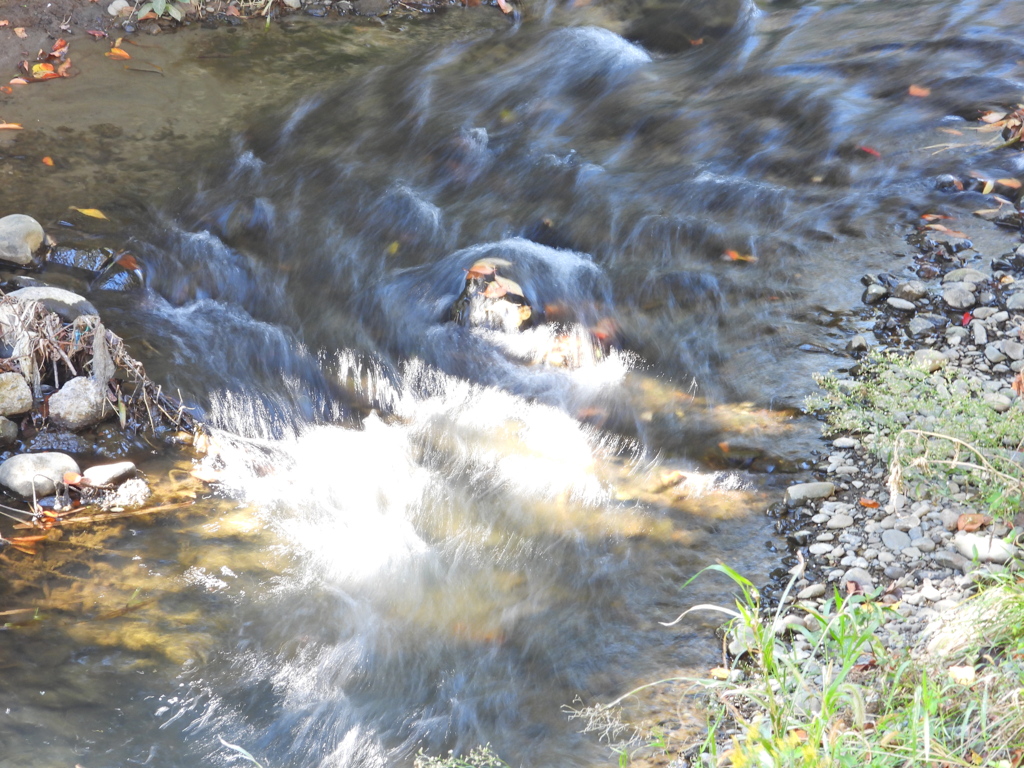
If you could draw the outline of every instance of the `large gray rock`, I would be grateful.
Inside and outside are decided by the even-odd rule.
[[[976,284],[986,282],[990,278],[979,270],[965,267],[953,270],[942,277],[942,283],[961,282]]]
[[[793,485],[787,488],[785,499],[786,504],[790,507],[794,507],[799,506],[810,500],[827,498],[833,494],[835,490],[835,486],[829,482],[812,482]]]
[[[33,399],[31,391],[22,374],[12,372],[0,373],[0,415],[5,416],[25,413],[31,409],[33,404]]]
[[[1024,292],[1018,292],[1008,298],[1006,304],[1008,310],[1024,310]]]
[[[944,290],[942,298],[949,307],[960,310],[972,308],[976,302],[974,294],[969,290],[963,287],[963,283],[958,283]]]
[[[97,309],[85,298],[68,290],[52,287],[34,286],[19,289],[8,294],[9,297],[21,301],[36,301],[40,303],[48,310],[55,313],[68,323],[81,315],[98,315]]]
[[[113,412],[108,408],[104,388],[91,378],[81,376],[68,380],[49,400],[49,418],[54,425],[74,431],[97,424]]]
[[[0,484],[17,495],[27,499],[32,498],[34,485],[36,498],[53,494],[56,489],[56,482],[62,482],[65,472],[79,473],[79,466],[71,457],[61,453],[47,452],[32,454],[21,454],[12,457],[0,464]]]
[[[1016,552],[1014,547],[1000,539],[988,534],[982,534],[962,532],[955,536],[953,542],[960,554],[969,559],[992,563],[1005,563],[1012,559]]]
[[[43,244],[45,234],[40,224],[34,218],[21,214],[13,214],[0,218],[0,260],[20,265],[30,264],[34,254]]]

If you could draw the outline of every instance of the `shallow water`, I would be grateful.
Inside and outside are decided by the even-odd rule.
[[[240,763],[220,739],[245,747],[266,766],[407,766],[420,748],[437,754],[490,742],[512,766],[604,765],[607,753],[566,720],[562,705],[608,700],[664,669],[705,670],[719,651],[711,617],[662,628],[688,604],[727,600],[728,584],[711,576],[679,593],[679,586],[703,566],[723,560],[760,582],[780,564],[765,511],[815,444],[816,423],[794,414],[817,371],[848,364],[841,347],[860,323],[860,274],[902,267],[903,237],[925,210],[964,214],[988,204],[978,193],[939,193],[935,176],[976,170],[997,179],[1021,172],[1018,155],[986,152],[964,118],[1021,98],[1024,10],[1017,1],[596,4],[530,6],[517,24],[488,7],[358,26],[291,22],[268,32],[218,30],[139,41],[164,75],[99,68],[111,63],[92,51],[78,80],[33,87],[13,103],[44,125],[3,147],[15,177],[5,204],[37,215],[62,243],[44,278],[86,293],[158,380],[179,391],[218,432],[217,494],[198,484],[165,489],[197,496],[190,511],[69,536],[26,570],[11,570],[5,606],[43,609],[2,634],[6,710],[0,728],[3,766]],[[441,322],[478,258],[500,258],[548,322],[511,336]],[[141,260],[144,284],[125,274],[88,289],[102,247],[127,248]],[[192,462],[176,454],[152,459],[152,479]],[[65,206],[104,208],[111,222],[76,219]],[[960,146],[935,154],[945,129],[961,130]],[[33,158],[52,153],[59,176],[46,177]],[[611,348],[593,344],[593,328],[611,329]],[[569,348],[578,367],[546,363]],[[684,471],[686,483],[664,489],[670,470]],[[908,95],[911,83],[931,88],[928,99]],[[128,92],[117,78],[150,78]]]

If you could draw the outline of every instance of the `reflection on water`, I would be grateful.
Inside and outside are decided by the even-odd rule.
[[[711,579],[679,595],[678,585],[719,558],[757,580],[778,563],[765,557],[770,528],[761,512],[786,479],[741,470],[793,469],[806,454],[814,427],[778,408],[800,403],[812,371],[844,362],[835,349],[856,322],[857,275],[890,266],[902,226],[935,207],[964,212],[981,206],[970,192],[952,197],[935,189],[935,174],[974,168],[994,178],[1015,175],[1017,158],[963,147],[937,156],[923,149],[978,108],[1019,101],[1024,9],[1016,0],[784,3],[772,7],[725,1],[531,7],[519,26],[456,9],[433,22],[389,21],[379,34],[428,38],[426,46],[358,57],[356,29],[285,27],[280,37],[239,36],[200,66],[233,83],[271,56],[342,75],[298,79],[285,108],[258,110],[168,196],[160,174],[139,190],[158,205],[116,209],[132,233],[68,229],[67,250],[46,277],[85,292],[97,241],[131,247],[143,265],[145,284],[126,280],[88,294],[157,378],[183,393],[219,431],[205,467],[223,478],[215,496],[198,484],[190,512],[69,535],[37,562],[4,576],[18,625],[0,636],[10,650],[0,684],[9,708],[0,721],[4,766],[238,763],[218,739],[245,746],[267,766],[407,766],[419,749],[440,752],[491,742],[511,765],[597,765],[606,759],[598,746],[573,733],[559,707],[575,699],[611,699],[657,669],[707,667],[717,648],[708,626],[659,627],[689,603],[721,601],[725,583]],[[545,323],[513,336],[444,322],[472,264],[483,258],[500,259]],[[150,465],[151,478],[166,476],[165,463],[190,459],[165,457]],[[931,88],[928,100],[908,95],[911,83]]]

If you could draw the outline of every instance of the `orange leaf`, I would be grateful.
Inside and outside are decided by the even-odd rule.
[[[124,50],[115,46],[114,48],[104,54],[106,56],[113,59],[117,59],[126,60],[132,57]]]
[[[51,50],[50,55],[53,56],[63,56],[68,47],[68,42],[62,38],[57,40]]]
[[[508,14],[512,12],[513,8],[506,0],[497,0],[498,7],[501,9],[504,14]]]
[[[59,65],[56,71],[59,76],[64,77],[68,77],[68,71],[71,65],[71,58],[69,57]]]
[[[866,508],[876,509],[880,507],[880,502],[866,497],[862,497],[859,501],[860,505]]]
[[[27,38],[27,34],[24,28],[21,27],[17,27],[12,29],[18,38],[24,39]]]
[[[926,221],[945,220],[950,220],[954,217],[948,215],[938,214],[924,214],[920,217]]]
[[[0,27],[4,27],[9,26],[9,21],[7,20],[0,20]]]
[[[0,123],[0,130],[21,130],[23,129],[21,125],[16,123],[7,123],[3,122],[5,123]]]
[[[17,78],[12,78],[9,82],[13,85],[27,85],[29,81],[25,79],[20,77],[15,77]]]
[[[974,513],[968,513],[959,515],[956,528],[960,531],[973,532],[993,522],[993,518],[987,515]]]
[[[943,127],[937,130],[950,135],[961,136],[964,134],[960,131],[952,128]]]
[[[69,471],[64,473],[63,478],[64,485],[78,485],[83,480],[83,476],[75,472]]]
[[[730,446],[727,441],[723,441],[718,443],[718,447],[723,453],[728,454],[730,451]]]
[[[54,166],[54,162],[52,158],[48,156],[46,156],[42,158],[42,163],[45,165],[50,166]]]
[[[911,85],[908,90],[909,95],[916,97],[925,97],[929,96],[931,92],[929,88],[921,86],[915,85]]]
[[[992,124],[1002,121],[1006,117],[1004,113],[990,111],[982,114],[979,118],[983,123]]]
[[[1018,395],[1018,397],[1024,398],[1024,372],[1018,372],[1011,385],[1012,390]]]
[[[493,298],[495,299],[504,297],[508,292],[506,288],[496,281],[487,284],[486,288],[482,293],[482,295],[488,298]]]
[[[225,14],[228,16],[238,17],[240,14],[238,7],[234,5],[229,5],[225,10]]]
[[[882,156],[880,151],[868,146],[862,145],[857,147],[857,149],[878,158]]]
[[[11,94],[13,93],[13,89],[11,87],[7,86],[0,86],[0,92],[4,93],[5,94]]]
[[[1012,178],[1000,178],[1002,179],[997,179],[997,183],[1003,186],[1007,187],[1011,189],[1017,189],[1021,188],[1022,184],[1019,180]]]
[[[698,46],[703,45],[705,39],[701,38],[696,38],[698,39],[688,39],[689,43],[693,46]]]
[[[108,36],[105,31],[97,30],[87,30],[87,34],[88,34],[96,39],[106,38]]]

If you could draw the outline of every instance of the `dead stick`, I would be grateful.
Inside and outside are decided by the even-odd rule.
[[[193,506],[195,502],[184,502],[164,505],[136,510],[101,514],[84,517],[76,517],[61,521],[61,526],[66,526],[74,524],[87,524],[125,518],[134,517]]]

